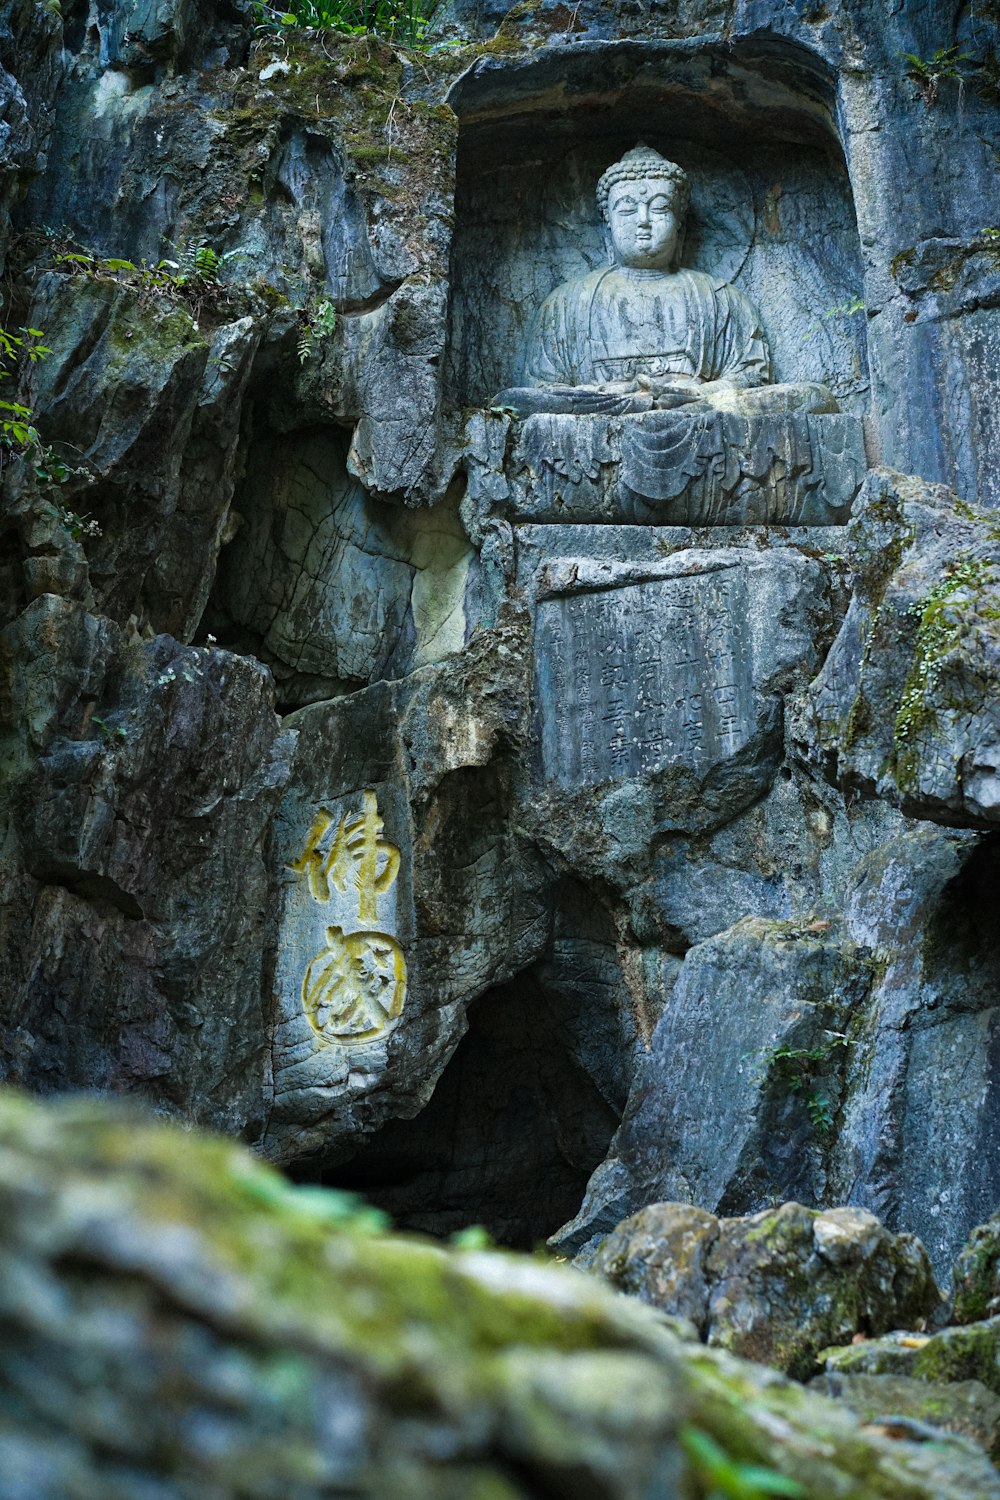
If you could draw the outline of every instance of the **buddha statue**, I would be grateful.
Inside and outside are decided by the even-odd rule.
[[[769,414],[796,411],[821,413],[839,410],[831,393],[821,384],[773,384],[770,350],[757,311],[747,297],[731,284],[676,265],[690,192],[684,169],[641,143],[605,170],[597,185],[597,203],[608,228],[613,264],[560,284],[546,299],[529,328],[523,355],[521,383],[498,394],[493,404],[510,406],[519,413],[623,413],[676,408]]]

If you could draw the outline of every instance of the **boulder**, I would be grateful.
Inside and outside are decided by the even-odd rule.
[[[935,1382],[977,1381],[1000,1396],[1000,1318],[991,1318],[964,1326],[952,1326],[931,1335],[899,1331],[846,1348],[825,1351],[822,1362],[826,1372],[839,1374],[898,1375]]]
[[[745,1218],[720,1218],[684,1204],[654,1204],[623,1222],[602,1244],[592,1264],[611,1283],[666,1312],[689,1318],[707,1343],[772,1366],[802,1380],[816,1368],[818,1351],[831,1344],[848,1343],[857,1332],[873,1333],[897,1326],[916,1326],[933,1312],[941,1300],[924,1249],[912,1235],[890,1235],[871,1213],[847,1207],[816,1211],[795,1203]]]
[[[722,1352],[684,1344],[649,1310],[610,1296],[589,1277],[498,1252],[453,1249],[385,1233],[370,1213],[338,1193],[291,1185],[236,1146],[85,1099],[44,1106],[9,1091],[0,1095],[0,1342],[0,1491],[6,1500],[84,1500],[216,1497],[220,1500],[315,1499],[336,1494],[430,1500],[537,1500],[558,1494],[625,1500],[709,1491],[720,1475],[747,1492],[883,1500],[997,1500],[1000,1480],[985,1458],[958,1440],[926,1442],[865,1429],[848,1409]]]
[[[904,1376],[829,1373],[817,1376],[810,1382],[810,1388],[842,1401],[860,1416],[866,1424],[903,1435],[918,1433],[921,1426],[969,1437],[995,1459],[1000,1456],[1000,1398],[977,1380],[958,1381],[948,1384],[920,1380]]]
[[[1000,1309],[1000,1213],[975,1228],[961,1251],[953,1269],[952,1288],[952,1309],[953,1321],[959,1324],[967,1324],[996,1316]]]

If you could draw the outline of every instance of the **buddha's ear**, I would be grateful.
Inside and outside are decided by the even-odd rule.
[[[616,263],[617,259],[610,228],[607,219],[602,216],[602,224],[606,258],[609,267],[613,267]]]

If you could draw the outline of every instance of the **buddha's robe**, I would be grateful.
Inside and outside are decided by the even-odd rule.
[[[690,269],[668,273],[615,266],[564,283],[553,291],[536,314],[526,340],[522,379],[525,386],[603,386],[647,376],[689,375],[705,381],[725,380],[747,388],[771,382],[770,354],[757,312],[747,297],[733,286]]]

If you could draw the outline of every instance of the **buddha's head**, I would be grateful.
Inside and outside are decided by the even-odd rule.
[[[597,184],[597,202],[608,225],[616,256],[622,264],[638,269],[670,270],[674,264],[689,200],[688,181],[683,169],[647,146],[639,144],[606,170]]]

